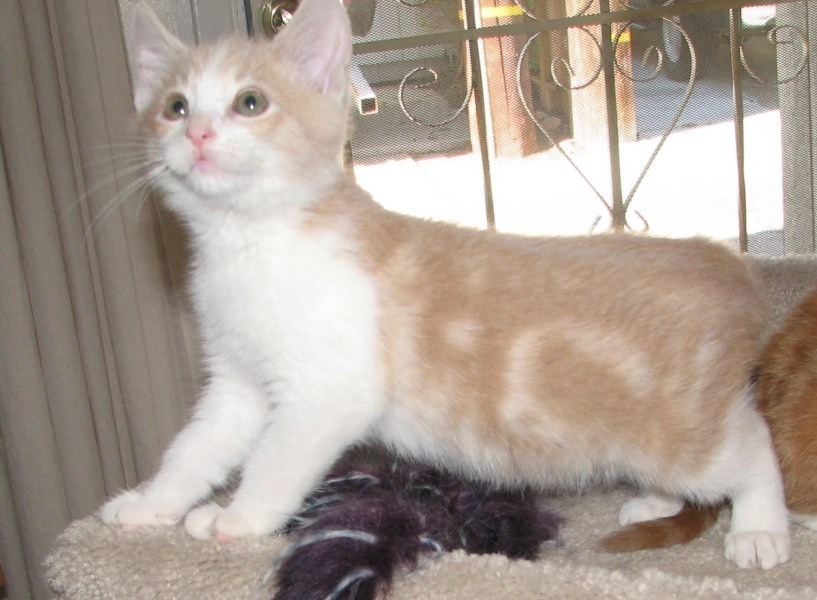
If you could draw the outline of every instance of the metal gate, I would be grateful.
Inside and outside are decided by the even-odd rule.
[[[356,102],[349,153],[358,180],[388,207],[408,213],[525,234],[573,234],[591,231],[644,231],[667,236],[705,235],[733,241],[740,249],[773,254],[814,250],[814,171],[812,163],[816,71],[809,50],[810,33],[816,32],[814,3],[805,0],[758,6],[736,0],[683,1],[645,0],[349,0],[347,4],[355,36],[353,78]]]

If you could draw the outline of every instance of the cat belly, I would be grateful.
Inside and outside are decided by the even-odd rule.
[[[577,490],[593,485],[625,481],[645,490],[656,490],[673,497],[684,498],[704,504],[718,503],[744,484],[744,479],[769,477],[769,483],[774,482],[775,472],[773,466],[761,464],[754,458],[770,448],[768,434],[752,404],[750,392],[745,387],[722,427],[711,430],[720,441],[705,453],[669,441],[663,446],[645,445],[636,438],[605,433],[599,428],[573,428],[528,416],[524,425],[519,422],[477,426],[465,416],[454,418],[442,412],[416,406],[409,402],[392,403],[378,422],[376,433],[380,440],[398,454],[427,462],[496,484],[523,485],[545,490]]]
[[[473,424],[466,415],[456,420],[434,411],[391,405],[377,424],[377,435],[382,442],[399,454],[428,462],[494,483],[531,486],[542,489],[573,489],[585,487],[593,483],[612,482],[623,478],[633,481],[655,480],[660,474],[659,465],[640,448],[623,446],[610,440],[594,439],[584,431],[571,431],[554,423],[547,427],[539,420],[540,427],[529,424],[522,428],[517,424]]]
[[[492,349],[496,362],[504,365],[504,375],[492,379],[480,378],[486,369],[464,367],[462,362],[421,362],[438,368],[440,373],[417,377],[418,364],[401,364],[385,415],[379,423],[378,433],[385,443],[401,453],[499,482],[516,482],[544,488],[572,488],[594,482],[624,479],[651,487],[684,490],[682,482],[692,480],[716,459],[720,445],[727,437],[725,414],[733,403],[746,404],[741,398],[747,385],[736,372],[731,386],[715,380],[682,387],[649,385],[651,365],[647,357],[632,351],[606,368],[601,353],[596,353],[583,370],[558,366],[559,355],[567,354],[562,346],[553,355],[519,352],[519,346],[533,347],[530,334],[506,350],[498,346]],[[531,356],[549,363],[550,376],[543,378],[535,363],[525,364]],[[676,373],[678,381],[688,380],[688,376]],[[699,360],[708,360],[705,350]],[[686,357],[695,368],[695,358]]]

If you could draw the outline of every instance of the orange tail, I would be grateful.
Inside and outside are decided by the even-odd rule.
[[[662,548],[678,544],[685,544],[699,537],[717,521],[720,505],[703,507],[686,503],[678,514],[670,517],[628,525],[610,534],[601,540],[600,546],[604,551],[612,553],[620,553],[648,549]]]

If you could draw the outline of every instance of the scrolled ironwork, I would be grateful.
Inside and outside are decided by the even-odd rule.
[[[552,58],[550,64],[550,74],[555,84],[562,89],[572,91],[581,90],[591,85],[597,80],[603,69],[601,45],[594,35],[586,27],[578,27],[573,30],[585,34],[592,43],[598,58],[598,65],[594,72],[584,82],[575,84],[571,81],[575,77],[575,71],[571,65],[569,60],[561,56]],[[558,74],[557,66],[561,65],[568,74],[571,80],[569,83],[564,83]],[[520,57],[525,54],[532,41],[541,34],[537,33],[529,39],[520,54]],[[517,76],[521,72],[517,68]]]
[[[642,223],[642,228],[636,229],[628,224],[627,215],[631,203],[644,178],[656,159],[668,138],[679,122],[683,112],[690,100],[694,89],[698,65],[696,53],[690,34],[674,19],[666,19],[671,27],[677,28],[690,54],[690,71],[685,92],[667,127],[640,172],[636,180],[624,199],[620,210],[625,214],[619,215],[630,231],[649,232],[649,222],[639,211],[633,211]],[[611,217],[617,209],[593,183],[585,174],[573,158],[538,120],[525,97],[522,84],[523,63],[531,46],[541,34],[537,33],[530,37],[519,53],[515,72],[517,93],[523,108],[529,119],[548,141],[571,166],[591,190]],[[657,65],[645,75],[639,76],[622,66],[618,59],[618,49],[626,32],[632,29],[633,22],[626,22],[616,33],[613,39],[613,61],[616,72],[633,82],[645,82],[655,79],[661,72],[664,61],[664,51],[654,46],[646,48],[642,57],[641,63],[644,68],[654,59]],[[596,81],[602,72],[602,52],[600,43],[590,31],[584,28],[575,29],[591,36],[597,52],[599,66],[588,80],[577,85],[567,85],[560,81],[555,73],[555,64],[562,64],[573,77],[574,72],[568,61],[560,57],[553,58],[551,62],[551,76],[555,84],[563,89],[576,90],[587,87]],[[592,232],[600,221],[600,216],[591,227]]]
[[[622,64],[620,48],[627,34],[632,34],[634,22],[618,22],[613,30],[613,73],[635,83],[646,83],[673,69],[672,78],[687,82],[677,107],[631,187],[617,205],[596,187],[577,162],[539,118],[523,90],[523,63],[528,57],[532,45],[546,32],[541,30],[531,35],[520,50],[516,64],[515,80],[517,94],[527,117],[548,142],[571,166],[598,199],[610,217],[614,217],[629,230],[647,232],[651,228],[646,218],[631,205],[646,176],[679,122],[692,97],[700,66],[693,36],[697,32],[684,27],[689,21],[678,16],[664,16],[657,19],[664,35],[672,35],[676,45],[670,47],[668,39],[641,49],[641,56],[633,56],[633,63]],[[540,65],[543,73],[549,73],[553,86],[572,93],[584,89],[597,82],[604,72],[611,73],[609,62],[605,63],[604,51],[609,47],[605,38],[605,50],[597,33],[590,27],[576,25],[568,29],[586,44],[588,62],[578,69],[578,62],[565,53],[554,55]],[[738,43],[740,64],[755,81],[769,85],[781,85],[792,81],[807,69],[809,58],[809,44],[806,34],[793,25],[774,25],[765,34],[766,41],[773,46],[775,57],[785,49],[788,62],[785,70],[773,79],[765,79],[747,57],[743,43]],[[406,117],[415,123],[432,128],[447,125],[465,112],[474,94],[474,86],[468,84],[463,102],[456,109],[454,101],[449,108],[454,113],[435,122],[421,116],[417,104],[410,106],[408,90],[413,83],[417,91],[441,86],[443,75],[432,67],[420,66],[409,71],[400,81],[397,93],[398,104]],[[546,17],[536,15],[530,2],[523,0],[512,0],[529,20],[544,21]],[[584,0],[572,16],[583,16],[592,6],[594,0]],[[405,6],[416,7],[429,4],[427,0],[396,0]],[[634,0],[618,0],[619,7],[636,8]],[[663,7],[675,4],[674,0],[664,0],[653,5]],[[466,65],[471,64],[467,48],[463,60]],[[595,229],[602,220],[601,215],[590,229]],[[416,81],[418,75],[423,75],[423,82]]]
[[[643,234],[648,234],[650,230],[650,225],[646,218],[637,210],[633,210],[633,213],[638,217],[642,224],[642,228],[637,229],[630,225],[628,219],[624,216],[625,229],[634,233]],[[588,232],[589,233],[595,233],[595,231],[602,219],[602,215],[598,215],[594,220]]]
[[[809,54],[809,45],[807,36],[802,30],[792,25],[785,24],[783,25],[776,25],[770,28],[765,37],[775,49],[775,57],[777,54],[777,47],[791,44],[795,46],[799,40],[800,55],[798,64],[791,75],[782,78],[777,78],[773,80],[768,80],[758,75],[756,69],[751,66],[745,55],[744,45],[740,44],[740,60],[743,67],[752,78],[761,83],[768,85],[782,85],[790,82],[797,78],[804,70],[808,62]],[[783,41],[779,39],[781,33],[788,32],[795,38],[791,41]]]
[[[612,206],[579,167],[573,159],[564,149],[561,145],[539,121],[528,103],[522,88],[522,73],[523,63],[531,45],[541,34],[537,33],[530,37],[520,51],[516,66],[515,81],[518,95],[523,108],[527,115],[534,125],[545,137],[549,142],[571,166],[589,187],[608,212],[612,215]],[[589,85],[596,79],[601,72],[600,66],[594,77],[582,87]],[[601,49],[597,41],[593,38],[600,53]],[[554,82],[559,83],[554,76]],[[553,69],[553,62],[550,67]],[[552,78],[553,73],[551,69]]]
[[[654,80],[661,72],[664,65],[665,56],[664,51],[654,45],[650,45],[644,49],[640,63],[642,68],[646,70],[649,64],[654,60],[655,64],[653,70],[642,76],[636,76],[635,72],[631,69],[629,70],[619,62],[619,57],[616,51],[621,41],[622,36],[633,27],[634,22],[627,22],[616,34],[613,41],[614,54],[613,59],[616,70],[626,78],[633,82],[643,83]]]
[[[695,86],[698,64],[695,47],[689,34],[675,19],[664,19],[677,28],[683,37],[690,55],[690,73],[682,100],[672,117],[669,125],[662,134],[657,144],[632,187],[624,199],[623,208],[625,215],[634,197],[644,178],[667,140],[676,127],[683,113],[691,98]],[[622,35],[627,28],[632,27],[632,21],[624,26],[615,36],[613,45],[614,49],[614,61],[617,71],[624,76],[629,78],[628,74],[619,65],[616,51]],[[658,55],[658,67],[652,77],[655,78],[663,61],[663,53],[660,49],[654,48]],[[645,59],[650,50],[649,47],[645,52]],[[639,215],[645,223],[644,218]]]
[[[437,84],[439,80],[439,75],[436,70],[430,67],[420,66],[409,71],[402,79],[399,85],[397,93],[397,97],[399,105],[404,114],[412,121],[418,124],[433,128],[442,126],[450,123],[466,110],[473,92],[473,85],[468,90],[466,96],[460,107],[455,112],[451,117],[437,122],[428,122],[423,120],[414,114],[407,108],[405,98],[405,88],[410,78],[418,73],[423,72],[431,74],[433,80],[429,82],[416,84],[415,89],[426,89],[431,88]]]

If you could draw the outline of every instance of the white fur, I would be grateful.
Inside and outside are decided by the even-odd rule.
[[[683,508],[684,502],[677,497],[654,492],[641,495],[626,502],[622,507],[619,517],[619,521],[620,525],[625,526],[630,524],[659,519],[672,516],[676,514]]]
[[[225,539],[240,535],[268,533],[282,527],[342,451],[363,437],[381,412],[385,398],[374,283],[352,259],[344,241],[337,236],[304,231],[305,208],[341,175],[339,164],[318,165],[310,172],[298,173],[295,183],[285,154],[273,145],[261,143],[231,107],[235,95],[249,83],[216,53],[203,71],[180,82],[173,92],[185,94],[190,114],[170,122],[157,159],[165,168],[157,179],[169,205],[186,221],[192,233],[195,261],[191,285],[210,379],[189,422],[173,442],[156,477],[141,490],[126,492],[102,507],[103,521],[131,526],[176,523],[187,514],[186,525],[192,536]],[[139,27],[145,29],[137,89],[137,106],[143,110],[161,90],[163,64],[179,47],[144,8],[139,10]],[[310,58],[317,88],[336,94],[330,73],[349,61],[342,34],[334,50],[315,54],[328,60],[325,72]],[[243,481],[228,508],[209,505],[189,510],[241,467]],[[212,139],[200,153],[186,133],[193,125],[212,131]],[[309,17],[311,11],[346,19],[338,3],[329,6],[303,7],[298,11]],[[257,119],[273,119],[277,108],[273,105]],[[290,38],[306,26],[291,28]],[[206,152],[207,166],[197,161]],[[315,14],[305,22],[315,24]]]
[[[416,360],[411,316],[395,325],[396,354],[410,357],[396,364],[393,384],[388,390],[382,356],[378,286],[341,233],[308,225],[308,207],[342,176],[338,164],[319,163],[311,171],[289,164],[287,155],[273,145],[259,142],[229,109],[235,95],[248,82],[215,55],[208,69],[180,85],[190,104],[190,116],[173,122],[158,161],[166,167],[157,178],[170,206],[186,221],[191,232],[195,258],[191,287],[210,379],[189,422],[173,442],[156,477],[141,490],[122,493],[101,508],[102,520],[128,527],[175,524],[183,520],[191,536],[226,540],[238,536],[269,533],[282,527],[344,449],[366,437],[378,437],[399,452],[498,481],[517,481],[542,486],[576,485],[597,478],[628,477],[653,495],[628,504],[622,513],[624,523],[673,514],[681,496],[710,503],[729,496],[734,502],[732,529],[725,542],[725,555],[740,566],[770,567],[788,559],[788,528],[779,474],[766,428],[746,391],[735,404],[719,454],[707,465],[664,472],[654,456],[606,440],[609,423],[597,423],[594,431],[578,432],[550,415],[511,408],[513,396],[532,397],[541,392],[523,376],[536,367],[528,362],[537,333],[518,339],[511,351],[511,380],[503,418],[518,445],[480,432],[476,418],[442,411],[451,388],[431,389],[416,377]],[[336,0],[304,0],[295,20],[279,38],[299,49],[313,47],[324,21],[345,31],[331,39],[325,52],[308,52],[301,67],[316,89],[341,103],[346,94],[339,82],[350,51],[344,13]],[[627,344],[610,337],[608,354],[599,358],[642,395],[650,374],[646,357],[626,354]],[[142,50],[144,86],[159,86],[162,52],[179,50],[165,33],[142,36],[149,48]],[[242,482],[228,507],[200,503],[236,469],[242,469]],[[200,154],[186,134],[193,124],[214,132],[205,167],[198,162]],[[473,343],[475,323],[458,323],[446,332],[452,343],[466,351]],[[566,339],[597,338],[605,333],[564,324]],[[152,95],[140,86],[136,105],[146,107]],[[530,441],[537,452],[514,451]],[[258,119],[273,118],[278,107],[273,106]],[[693,360],[713,360],[703,351]]]
[[[299,509],[302,500],[345,448],[361,439],[381,411],[385,396],[380,362],[374,287],[368,276],[348,259],[339,239],[298,233],[294,223],[281,219],[235,223],[240,217],[224,217],[219,228],[209,228],[207,242],[201,244],[198,263],[193,278],[193,295],[203,328],[202,335],[211,378],[193,417],[166,454],[160,473],[140,497],[131,492],[104,508],[103,519],[122,523],[149,524],[177,521],[213,488],[223,483],[233,469],[243,466],[243,481],[228,509],[204,508],[189,514],[186,527],[195,537],[227,537],[267,533],[279,528]]]
[[[191,173],[198,155],[196,148],[185,137],[187,125],[179,123],[165,146],[164,162],[174,177],[183,181],[195,195],[198,203],[203,198],[213,198],[213,202],[223,202],[225,196],[234,196],[233,200],[238,200],[237,194],[245,192],[250,185],[257,184],[261,164],[267,161],[270,149],[260,144],[250,129],[232,122],[242,120],[239,116],[232,114],[229,109],[236,95],[250,84],[222,58],[216,56],[211,64],[193,79],[186,82],[177,90],[188,99],[192,123],[212,130],[213,134],[219,138],[218,143],[208,146],[205,152],[214,165],[210,170],[202,169],[196,174]],[[272,104],[264,118],[272,118],[278,107]]]
[[[731,486],[732,511],[731,528],[725,540],[725,556],[742,568],[759,567],[767,569],[787,561],[790,555],[789,527],[781,476],[777,458],[773,451],[770,436],[766,425],[759,413],[745,404],[739,404],[737,410],[743,409],[735,430],[723,446],[723,461],[715,463],[709,474],[714,485],[718,480],[722,485]]]

